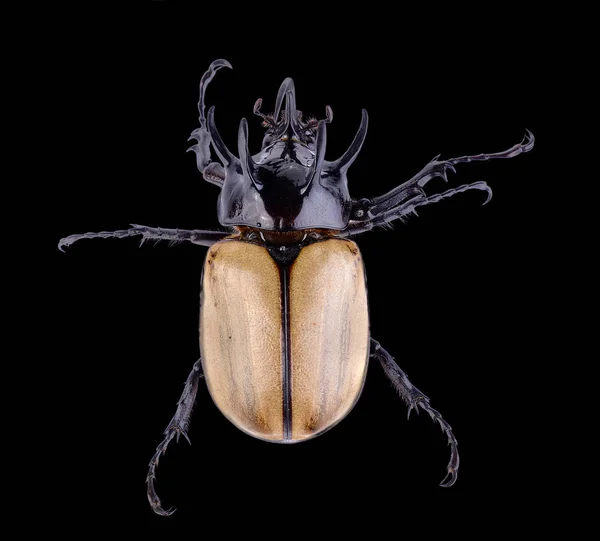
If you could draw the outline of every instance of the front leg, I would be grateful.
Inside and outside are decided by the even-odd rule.
[[[487,192],[487,198],[484,204],[490,200],[492,192],[489,186],[484,182],[479,182],[463,185],[457,188],[448,190],[442,193],[427,196],[423,187],[431,180],[437,177],[443,178],[447,182],[447,170],[455,171],[455,165],[477,161],[486,161],[494,159],[507,159],[529,151],[533,148],[535,139],[532,133],[528,130],[523,141],[502,152],[459,157],[437,162],[438,155],[416,175],[412,178],[384,195],[371,199],[361,199],[353,203],[350,222],[348,227],[340,236],[349,237],[396,220],[416,212],[417,207],[437,202],[443,199],[468,190],[481,190]]]
[[[68,247],[78,240],[96,238],[120,238],[141,235],[142,239],[140,245],[147,240],[154,240],[156,241],[167,240],[173,243],[187,241],[204,246],[210,246],[228,236],[230,233],[221,231],[189,230],[154,228],[141,225],[131,224],[131,228],[126,230],[121,230],[110,232],[104,232],[76,234],[63,238],[58,242],[58,249],[64,252],[64,247]]]
[[[231,63],[223,59],[218,59],[211,63],[208,69],[201,78],[199,89],[200,95],[198,105],[200,127],[194,130],[188,140],[194,139],[198,142],[187,150],[192,151],[196,154],[197,166],[200,172],[202,172],[205,180],[222,188],[225,176],[225,172],[221,164],[211,161],[210,144],[214,145],[207,127],[205,112],[205,96],[206,88],[213,78],[218,70],[224,67],[232,69]]]
[[[448,438],[448,443],[451,448],[451,455],[449,463],[447,467],[447,474],[440,484],[443,487],[450,487],[456,482],[459,465],[458,443],[449,424],[444,420],[439,412],[431,407],[429,403],[429,398],[411,384],[406,375],[400,368],[388,352],[375,340],[371,338],[371,356],[379,360],[387,377],[388,377],[408,407],[408,418],[413,409],[418,412],[419,407],[426,411],[431,417],[434,422],[437,421]]]

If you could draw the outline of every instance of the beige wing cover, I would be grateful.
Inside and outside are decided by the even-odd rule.
[[[369,332],[367,300],[363,262],[357,247],[350,241],[331,239],[304,247],[290,268],[280,269],[265,248],[236,240],[221,241],[209,249],[204,268],[200,322],[200,343],[204,373],[211,396],[222,413],[238,428],[257,438],[287,443],[304,440],[322,433],[346,416],[358,399],[365,379],[368,359]]]

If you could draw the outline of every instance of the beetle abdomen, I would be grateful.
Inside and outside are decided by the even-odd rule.
[[[348,414],[361,392],[367,369],[369,336],[365,278],[362,259],[355,244],[347,240],[330,239],[304,247],[290,267],[279,267],[264,247],[230,239],[213,245],[207,254],[202,285],[203,293],[200,322],[200,342],[204,372],[211,396],[224,415],[239,428],[255,437],[271,441],[292,442],[314,437],[331,427]]]

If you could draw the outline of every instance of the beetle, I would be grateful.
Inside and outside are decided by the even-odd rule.
[[[229,421],[251,436],[271,442],[296,443],[315,437],[332,428],[350,412],[362,392],[369,359],[377,359],[410,411],[424,409],[447,435],[451,455],[441,487],[455,484],[459,466],[458,443],[450,426],[430,404],[430,399],[413,385],[391,356],[370,334],[365,272],[360,252],[352,237],[416,213],[416,209],[469,190],[484,191],[489,201],[493,192],[485,182],[474,182],[428,196],[424,188],[436,176],[448,182],[447,173],[461,163],[511,158],[534,148],[534,135],[527,129],[523,141],[502,152],[440,160],[438,155],[416,175],[385,194],[372,198],[354,199],[349,195],[347,173],[360,151],[367,133],[368,116],[364,108],[358,130],[346,153],[332,162],[325,159],[328,125],[333,119],[333,110],[327,105],[325,119],[307,118],[297,109],[294,80],[286,77],[279,89],[272,114],[262,113],[262,98],[252,108],[266,130],[259,153],[251,154],[248,144],[248,123],[244,117],[239,124],[237,156],[227,148],[215,126],[215,107],[205,110],[205,91],[219,69],[233,67],[225,59],[214,60],[200,80],[198,109],[200,126],[191,133],[197,165],[205,180],[220,187],[217,208],[219,222],[228,231],[165,229],[132,224],[128,230],[70,235],[58,241],[60,250],[82,239],[141,236],[141,243],[148,240],[186,241],[209,248],[203,267],[200,309],[200,356],[188,377],[174,416],[150,461],[146,482],[149,502],[156,514],[171,515],[175,509],[164,509],[155,489],[156,468],[172,439],[187,435],[200,378],[204,378],[214,403]],[[211,146],[219,160],[211,161]]]

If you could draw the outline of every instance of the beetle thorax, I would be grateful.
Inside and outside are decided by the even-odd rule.
[[[326,142],[326,124],[332,120],[331,108],[326,107],[326,119],[305,118],[301,111],[297,109],[294,82],[288,78],[280,86],[273,115],[264,115],[259,111],[263,100],[258,100],[253,111],[262,118],[267,131],[263,139],[262,148],[257,154],[251,154],[248,144],[248,122],[242,118],[238,132],[238,158],[227,149],[214,126],[214,113],[209,111],[208,126],[214,146],[224,166],[225,178],[219,199],[218,214],[220,223],[225,226],[244,226],[255,227],[265,231],[283,232],[310,229],[343,229],[348,225],[352,201],[348,191],[346,171],[360,150],[366,131],[366,114],[364,113],[359,132],[347,152],[338,160],[331,162],[325,160]]]

